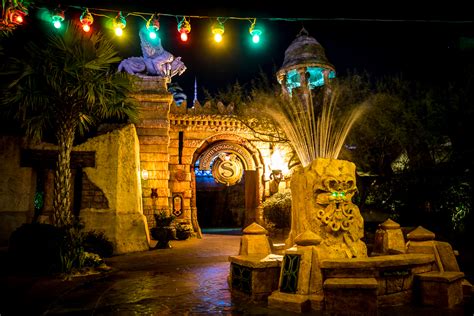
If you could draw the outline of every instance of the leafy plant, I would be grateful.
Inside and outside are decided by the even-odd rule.
[[[192,228],[188,225],[179,223],[175,225],[176,231],[176,238],[180,240],[184,240],[188,239],[191,235],[192,231]]]
[[[275,228],[289,228],[291,223],[291,191],[287,191],[282,193],[276,193],[270,197],[262,203],[265,222],[271,222],[270,226],[272,226]]]
[[[160,211],[159,213],[155,213],[154,216],[156,224],[156,227],[165,227],[170,226],[173,221],[176,217],[173,215],[167,215],[169,214],[165,211]]]
[[[108,240],[103,231],[98,232],[94,231],[90,231],[86,233],[84,240],[84,249],[86,252],[98,254],[99,256],[104,258],[111,257],[113,253],[113,246],[112,242]]]

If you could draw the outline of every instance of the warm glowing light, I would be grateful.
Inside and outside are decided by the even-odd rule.
[[[224,30],[224,26],[219,20],[212,26],[211,30],[214,35],[214,40],[218,43],[222,42]]]
[[[123,34],[123,30],[126,26],[126,22],[125,17],[124,18],[121,11],[120,11],[114,20],[114,22],[113,22],[115,34],[118,36],[122,36]]]
[[[14,21],[18,24],[19,24],[23,23],[24,19],[23,19],[22,15],[19,14],[15,16]]]
[[[288,169],[287,165],[284,161],[283,159],[283,155],[280,150],[277,147],[273,152],[270,158],[270,167],[272,171],[275,170],[281,170],[284,176],[288,173]]]
[[[149,174],[147,170],[145,169],[144,168],[141,172],[142,179],[144,180],[148,180]]]
[[[85,11],[81,14],[80,19],[82,26],[84,32],[89,32],[91,29],[90,25],[91,26],[94,20],[92,14],[87,10],[89,9],[85,9]]]
[[[178,24],[178,31],[180,34],[181,41],[186,42],[188,39],[188,34],[189,34],[191,30],[191,26],[189,21],[188,21],[185,16]]]
[[[123,34],[123,29],[121,28],[115,28],[115,32],[116,36],[122,36]]]
[[[214,40],[219,43],[220,42],[222,41],[222,35],[220,34],[215,34],[214,36]]]

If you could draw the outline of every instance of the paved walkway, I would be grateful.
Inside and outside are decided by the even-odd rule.
[[[228,256],[238,254],[240,236],[216,235],[204,235],[203,239],[192,239],[185,241],[171,241],[172,249],[155,250],[118,256],[108,259],[106,263],[114,269],[107,274],[73,278],[73,280],[67,281],[51,278],[36,278],[21,276],[0,276],[0,288],[3,292],[0,296],[0,315],[178,315],[299,315],[270,309],[262,305],[251,304],[231,297],[227,282],[229,270]],[[380,311],[379,315],[464,315],[472,315],[472,312],[461,309],[442,311],[431,308],[398,307]],[[320,312],[311,315],[322,315]]]

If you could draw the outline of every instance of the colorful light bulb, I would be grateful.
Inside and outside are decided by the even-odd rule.
[[[260,37],[262,33],[262,30],[256,24],[256,18],[251,25],[249,29],[249,33],[251,34],[252,38],[252,42],[256,44],[260,42]]]
[[[218,43],[220,43],[221,42],[223,38],[222,36],[225,30],[224,29],[224,25],[219,21],[212,26],[211,30],[214,35],[214,40]]]
[[[57,29],[61,28],[62,24],[65,18],[64,11],[59,9],[56,9],[53,14],[52,17],[52,22],[55,28]]]
[[[122,11],[120,11],[114,20],[113,25],[115,33],[118,36],[122,36],[123,34],[123,30],[126,26],[126,21],[121,12]]]
[[[154,16],[156,15],[151,15],[153,16],[147,21],[146,27],[149,33],[148,34],[151,40],[152,39],[156,39],[158,35],[157,33],[160,27],[160,23],[158,17]]]
[[[92,14],[86,9],[82,14],[80,17],[80,21],[84,32],[89,32],[91,29],[91,27],[90,27],[94,20]]]
[[[178,24],[178,31],[180,34],[181,41],[186,42],[188,39],[188,34],[189,34],[191,30],[191,26],[189,21],[188,21],[185,16]]]

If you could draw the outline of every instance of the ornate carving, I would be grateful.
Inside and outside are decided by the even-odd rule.
[[[248,151],[243,147],[237,144],[229,142],[219,142],[212,145],[200,156],[199,170],[209,170],[212,161],[221,153],[232,153],[239,157],[243,163],[245,170],[255,170],[255,163],[252,157]]]
[[[175,57],[161,46],[161,40],[158,36],[156,39],[149,39],[149,38],[142,29],[139,33],[143,57],[131,57],[124,60],[118,65],[118,70],[139,76],[156,76],[166,78],[170,78],[176,75],[181,75],[187,68],[181,60],[181,57]]]
[[[333,258],[367,257],[367,250],[365,244],[360,240],[363,236],[363,219],[358,208],[351,200],[356,191],[355,170],[355,165],[348,161],[318,158],[305,168],[294,173],[291,180],[292,200],[292,229],[288,242],[292,244],[296,236],[306,231],[310,230],[320,236],[323,240],[320,246],[324,248],[328,257]]]
[[[177,170],[175,173],[175,179],[178,181],[185,181],[186,179],[186,172],[183,170]]]
[[[242,163],[235,154],[231,154],[221,153],[217,159],[215,159],[212,169],[212,174],[216,182],[226,184],[224,185],[230,186],[240,182],[243,172],[243,168]]]
[[[183,212],[182,213],[183,208],[182,205],[183,201],[182,194],[175,194],[173,197],[173,215],[177,217],[181,216]]]

